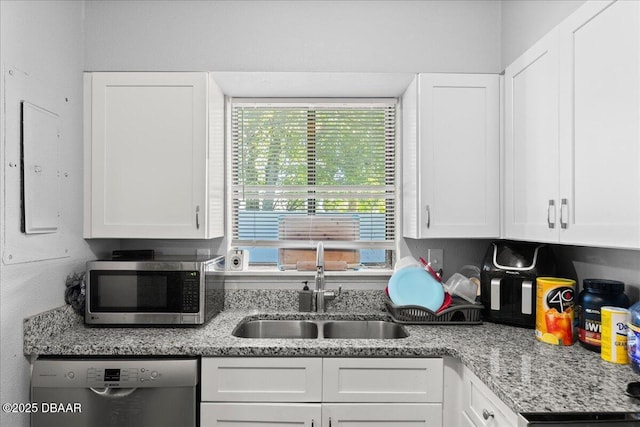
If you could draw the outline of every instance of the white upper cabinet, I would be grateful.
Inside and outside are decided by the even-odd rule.
[[[499,236],[499,126],[499,76],[483,74],[419,74],[402,96],[403,127],[403,236],[411,238],[492,238]]]
[[[504,109],[505,118],[504,137],[504,231],[507,237],[513,239],[549,241],[557,237],[556,205],[558,197],[558,165],[559,159],[558,136],[558,55],[557,30],[548,34],[505,70]]]
[[[640,247],[640,1],[588,2],[560,25],[560,157],[561,161],[560,174],[560,241],[581,245],[624,247]]]
[[[504,233],[506,238],[609,247],[640,248],[640,1],[593,1],[585,4],[512,64],[505,70]]]
[[[85,238],[210,238],[223,236],[224,199],[224,96],[206,72],[149,73],[101,72],[85,74]]]

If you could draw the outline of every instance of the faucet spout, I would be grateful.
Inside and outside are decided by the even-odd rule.
[[[323,242],[319,242],[317,243],[316,256],[316,267],[322,267],[324,270],[324,251]]]
[[[325,280],[324,271],[325,267],[324,258],[324,247],[322,242],[318,242],[316,250],[316,270],[315,283],[316,305],[316,311],[321,312],[325,311]]]

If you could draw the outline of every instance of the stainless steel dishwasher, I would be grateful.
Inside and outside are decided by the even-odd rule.
[[[31,415],[31,427],[177,427],[197,427],[199,369],[197,358],[181,359],[110,359],[106,358],[58,359],[42,358],[33,362],[31,377],[31,401],[34,406]]]

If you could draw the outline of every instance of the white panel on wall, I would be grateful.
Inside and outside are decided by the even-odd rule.
[[[59,137],[58,114],[25,101],[22,105],[22,141],[23,163],[23,204],[24,230],[26,234],[53,233],[58,229],[60,192],[59,187],[59,174],[58,143]]]
[[[5,167],[4,186],[4,217],[2,223],[4,238],[2,245],[2,259],[5,264],[12,264],[65,257],[69,257],[69,245],[68,238],[63,231],[58,212],[65,207],[59,206],[59,187],[53,182],[34,184],[33,180],[25,179],[29,186],[25,188],[28,209],[36,209],[37,213],[28,210],[30,225],[40,233],[28,234],[24,232],[21,196],[22,198],[21,153],[22,103],[38,106],[38,114],[31,108],[27,108],[25,167],[39,167],[40,172],[33,171],[35,175],[46,173],[46,178],[55,181],[60,172],[60,186],[66,185],[66,178],[63,171],[58,172],[57,161],[51,158],[59,149],[52,146],[59,144],[57,118],[49,112],[62,111],[61,104],[64,99],[55,95],[50,86],[45,85],[37,79],[18,69],[7,66],[3,76],[5,89],[3,98],[5,123],[4,146]],[[55,141],[41,142],[43,138],[50,138],[52,132],[56,133]],[[31,153],[31,143],[35,144],[35,153]],[[58,194],[46,194],[50,191],[57,191]]]

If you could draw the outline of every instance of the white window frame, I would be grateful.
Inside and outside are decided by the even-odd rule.
[[[288,107],[300,106],[305,108],[315,103],[321,103],[323,107],[351,105],[362,102],[364,106],[373,104],[388,103],[395,103],[395,135],[394,148],[395,152],[394,179],[394,239],[392,243],[387,249],[391,254],[388,264],[382,270],[392,269],[400,250],[402,207],[400,190],[399,186],[402,178],[401,163],[401,123],[400,119],[401,105],[398,98],[394,97],[384,98],[271,98],[231,97],[227,96],[225,104],[226,118],[226,141],[225,148],[226,166],[226,210],[226,240],[227,252],[237,246],[233,244],[233,193],[232,189],[233,183],[233,170],[232,163],[233,153],[232,120],[232,111],[233,105],[241,104],[246,107],[254,103],[263,106],[281,106],[286,103]],[[287,248],[297,247],[315,249],[316,242],[301,241],[299,245],[286,245]],[[362,244],[350,246],[359,249],[363,248]],[[269,247],[278,247],[277,243],[269,243]],[[329,247],[339,248],[341,245],[335,245]],[[380,268],[367,268],[374,271]]]

